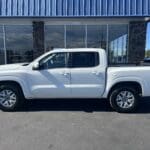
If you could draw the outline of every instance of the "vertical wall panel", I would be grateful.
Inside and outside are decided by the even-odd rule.
[[[33,16],[34,14],[34,0],[29,0],[29,16]]]
[[[7,3],[7,11],[8,9],[7,14],[9,17],[12,13],[11,12],[12,7],[10,6],[12,6],[11,1],[12,3],[12,0],[8,0]]]
[[[34,3],[35,11],[35,16],[39,16],[39,0],[36,0],[34,1],[35,5]]]
[[[101,5],[101,15],[104,16],[106,15],[106,4],[106,0],[105,1],[103,0],[102,0]]]
[[[109,4],[107,10],[108,8],[108,15],[114,14],[113,13],[113,1],[112,0],[108,0],[107,4],[108,2]]]
[[[61,16],[67,16],[68,14],[68,5],[67,0],[62,0],[64,1],[63,4],[63,15]]]
[[[2,7],[0,7],[0,16],[1,14],[2,16],[1,12],[2,14],[2,9],[1,11]],[[0,1],[0,6],[2,5],[2,1]]]
[[[148,15],[150,15],[150,1],[148,0]]]
[[[118,10],[117,6],[118,7],[117,1],[118,3],[118,0],[113,0],[114,2],[113,8],[114,12],[113,10],[113,15],[115,15],[116,16],[118,12],[117,8]]]
[[[91,10],[92,11],[90,11],[92,16],[95,16],[96,14],[96,8],[97,10],[96,5],[96,0],[92,0],[90,4]]]
[[[46,1],[46,8],[45,6],[46,11],[45,15],[47,16],[51,16],[50,9],[51,11],[51,1],[47,0]]]
[[[18,16],[23,16],[23,8],[22,10],[23,6],[22,8],[23,2],[23,0],[18,0]]]
[[[39,10],[40,16],[45,16],[45,0],[40,0],[39,6]]]
[[[75,16],[75,17],[82,16],[133,16],[150,16],[150,0],[0,0],[0,16],[25,16],[38,17],[42,16],[51,17],[55,17],[60,16],[58,17]]]
[[[52,16],[56,16],[57,15],[56,12],[56,0],[52,0],[52,6],[51,4],[52,8],[51,6]]]
[[[125,16],[130,16],[130,1],[129,0],[125,0]]]
[[[85,8],[84,10],[85,6],[85,0],[80,0],[79,3],[79,9],[78,7],[80,15],[80,16],[84,16],[84,14]]]
[[[124,15],[124,0],[120,0],[119,3],[119,13],[120,15]]]
[[[69,0],[68,3],[68,12],[69,16],[73,16],[73,0]]]
[[[131,3],[130,7],[131,5],[130,11],[131,9],[130,13],[131,11],[131,15],[135,15],[136,11],[135,7],[136,9],[136,0],[132,0]]]
[[[145,15],[149,14],[148,13],[148,6],[147,8],[148,4],[148,1],[150,0],[143,0],[143,12],[141,12]]]
[[[59,16],[61,16],[62,12],[62,7],[63,3],[62,5],[62,0],[58,0],[58,2],[56,8],[56,12],[57,10],[56,14]],[[58,4],[59,2],[59,6]]]
[[[86,16],[90,16],[91,14],[92,9],[91,6],[92,0],[86,0],[85,3],[85,12]]]
[[[96,1],[96,13],[99,17],[100,15],[100,11],[99,7],[100,5],[100,1]]]
[[[24,0],[24,15],[27,16],[28,16],[28,9],[29,11],[28,6],[28,1],[30,0]]]
[[[141,13],[141,5],[140,7],[141,3],[141,0],[137,0],[137,14],[140,15]]]

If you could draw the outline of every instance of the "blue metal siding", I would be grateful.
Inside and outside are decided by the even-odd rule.
[[[0,0],[0,15],[1,17],[10,16],[14,17],[18,16],[41,17],[74,17],[89,16],[101,17],[105,16],[106,17],[133,16],[150,16],[150,0]]]

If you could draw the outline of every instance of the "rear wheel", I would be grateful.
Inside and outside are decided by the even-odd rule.
[[[1,110],[6,111],[14,111],[18,109],[23,103],[24,99],[24,97],[20,88],[17,86],[13,84],[3,84],[5,85],[1,85],[0,88],[0,106]]]
[[[139,93],[137,92],[136,91],[134,88],[130,87],[119,87],[115,89],[111,92],[110,96],[109,100],[110,98],[110,102],[111,106],[115,111],[123,113],[133,112],[137,109],[139,97]]]

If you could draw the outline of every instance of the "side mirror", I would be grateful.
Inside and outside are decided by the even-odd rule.
[[[35,70],[39,70],[40,69],[40,65],[39,62],[35,62],[37,63],[34,63],[32,69]]]

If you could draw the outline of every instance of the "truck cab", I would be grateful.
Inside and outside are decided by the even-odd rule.
[[[106,58],[104,50],[94,49],[78,49],[72,50],[67,49],[69,50],[55,50],[51,52],[43,58],[39,59],[33,63],[33,67],[31,69],[30,74],[27,74],[27,81],[29,85],[30,90],[32,94],[32,97],[37,98],[98,98],[102,97],[103,94],[105,89],[105,76],[107,64]],[[36,65],[38,65],[37,69]],[[35,63],[35,68],[34,66]]]

